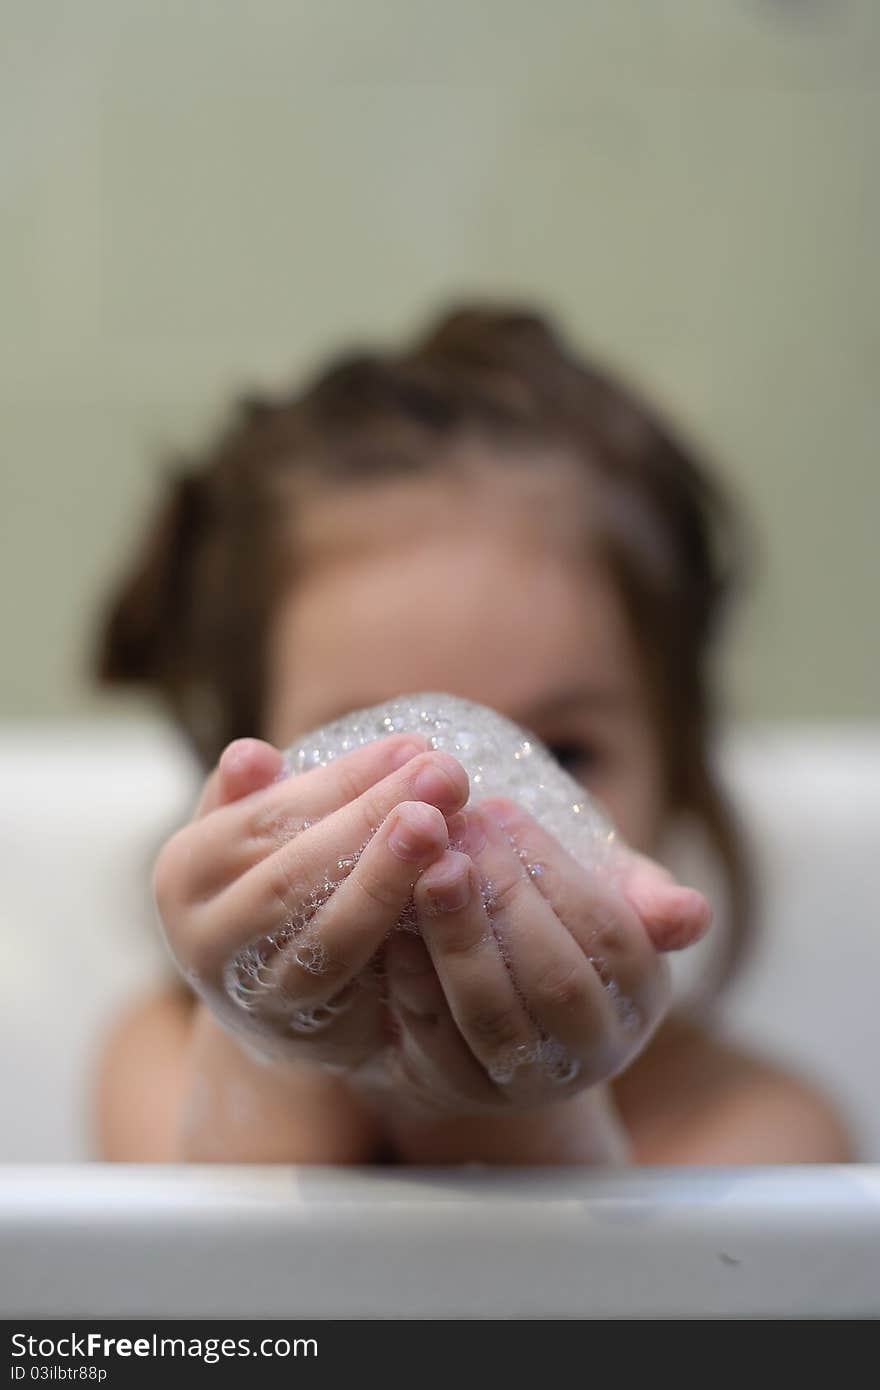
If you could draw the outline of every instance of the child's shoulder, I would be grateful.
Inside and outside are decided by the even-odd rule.
[[[101,1157],[106,1160],[163,1161],[167,1156],[171,1119],[181,1086],[181,1058],[192,1020],[193,996],[184,985],[171,982],[129,1001],[112,1019],[102,1038],[94,1082],[94,1138]]]
[[[673,1013],[633,1065],[612,1083],[615,1100],[634,1146],[636,1162],[647,1164],[743,1164],[853,1161],[853,1141],[837,1108],[816,1084],[749,1049],[734,1046],[703,1024]]]
[[[121,1047],[138,1046],[146,1039],[153,1041],[157,1035],[174,1034],[188,1027],[195,1001],[193,994],[182,982],[169,981],[128,1000],[111,1020],[105,1036],[105,1052],[113,1055]]]

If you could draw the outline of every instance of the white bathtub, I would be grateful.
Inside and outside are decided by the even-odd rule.
[[[0,1169],[0,1316],[8,1318],[397,1318],[880,1317],[880,1169],[864,1165],[833,1167],[633,1170],[623,1173],[565,1169],[461,1171],[235,1167],[181,1168],[94,1165]]]
[[[188,814],[201,779],[174,737],[155,725],[118,722],[0,729],[2,966],[5,988],[0,1030],[3,1129],[0,1144],[0,1316],[421,1317],[880,1316],[880,1168],[880,1081],[878,1075],[880,956],[875,865],[880,861],[880,729],[741,729],[719,752],[756,840],[765,902],[759,950],[719,1014],[723,1029],[823,1082],[849,1121],[865,1163],[839,1168],[493,1171],[110,1167],[89,1162],[88,1082],[103,1030],[118,1005],[167,973],[169,965],[154,922],[147,884],[157,846]],[[673,850],[693,880],[712,891],[712,873],[691,844]],[[703,945],[678,965],[677,986],[683,993],[699,970]]]
[[[7,985],[0,1017],[0,1091],[3,1102],[0,1162],[73,1162],[91,1159],[87,1120],[87,1080],[101,1033],[118,1004],[168,973],[170,966],[156,928],[148,888],[151,863],[161,841],[188,816],[200,777],[174,737],[155,723],[106,722],[0,727],[0,962]],[[726,1032],[808,1072],[828,1088],[848,1118],[865,1161],[880,1161],[880,926],[876,869],[880,859],[880,730],[876,728],[743,728],[720,750],[724,766],[754,835],[765,902],[759,949],[720,1012]],[[711,874],[694,849],[680,844],[672,849],[686,871],[712,889]],[[711,947],[708,939],[685,957],[673,957],[683,991]]]

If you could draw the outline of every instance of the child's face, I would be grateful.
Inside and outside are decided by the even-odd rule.
[[[537,733],[579,781],[601,798],[626,840],[645,853],[654,850],[663,814],[661,760],[639,664],[618,595],[584,542],[584,498],[576,475],[565,462],[550,458],[500,470],[471,459],[465,479],[452,471],[313,492],[298,508],[297,550],[301,575],[280,602],[271,634],[269,700],[265,737],[281,748],[301,734],[344,713],[408,692],[440,689],[491,706]]]

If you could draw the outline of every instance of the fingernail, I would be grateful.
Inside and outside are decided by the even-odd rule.
[[[470,901],[472,894],[470,864],[455,868],[454,876],[446,882],[434,882],[427,889],[427,897],[433,912],[450,912],[462,910]]]
[[[424,744],[412,740],[400,746],[392,755],[391,753],[389,766],[391,771],[397,770],[408,762],[419,753],[426,751]]]
[[[702,894],[692,889],[677,885],[669,887],[663,906],[656,905],[654,913],[642,915],[656,949],[666,951],[681,950],[699,941],[708,932],[712,918],[711,906]]]
[[[500,829],[506,831],[516,808],[504,802],[499,803],[495,800],[487,799],[481,806],[482,814]]]
[[[450,844],[454,848],[458,848],[458,841],[463,837],[466,832],[467,824],[467,817],[465,812],[456,812],[446,816],[447,826]]]
[[[451,841],[456,849],[468,855],[472,858],[478,855],[487,845],[487,836],[482,814],[475,806],[450,818],[448,824]]]
[[[398,808],[396,821],[389,834],[388,841],[389,848],[398,857],[405,860],[413,861],[423,857],[430,845],[437,837],[436,820],[428,807],[411,804]]]
[[[420,769],[413,779],[412,790],[415,799],[428,802],[442,809],[442,805],[453,805],[461,802],[461,780],[453,770],[445,766],[440,757],[436,756]]]
[[[219,760],[219,764],[225,773],[235,773],[251,758],[256,741],[250,737],[241,737],[229,743],[223,751]]]

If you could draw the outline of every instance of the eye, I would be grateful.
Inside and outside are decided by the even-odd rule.
[[[599,753],[595,746],[582,741],[570,740],[556,742],[548,744],[549,751],[564,769],[573,775],[582,774],[594,768],[599,760]]]

